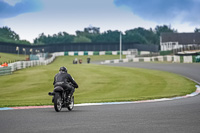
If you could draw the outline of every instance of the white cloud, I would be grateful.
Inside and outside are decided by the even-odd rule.
[[[70,34],[75,34],[75,30],[82,30],[90,25],[100,27],[100,31],[103,32],[109,30],[118,30],[123,32],[127,30],[139,27],[143,27],[147,29],[151,28],[155,28],[156,25],[163,25],[163,23],[157,23],[149,21],[144,20],[138,16],[132,13],[128,8],[124,7],[117,7],[113,4],[113,0],[55,0],[41,0],[44,5],[43,10],[37,12],[22,14],[16,17],[5,19],[2,21],[4,26],[8,26],[18,34],[19,34],[21,39],[26,39],[32,42],[34,38],[38,37],[39,34],[43,32],[47,35],[48,34],[52,35],[60,32],[64,31]],[[190,28],[190,31],[193,27],[187,24],[171,23],[172,27],[176,29],[178,28],[178,31],[183,31],[187,32]],[[169,23],[166,24],[169,25]]]
[[[23,1],[21,0],[2,0],[5,2],[13,6],[17,3]]]

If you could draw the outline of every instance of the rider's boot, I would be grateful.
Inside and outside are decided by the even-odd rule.
[[[73,88],[70,93],[68,97],[69,101],[70,104],[71,100],[71,99],[74,92],[74,88]]]
[[[66,101],[69,103],[71,102],[71,96],[70,95],[68,96]]]

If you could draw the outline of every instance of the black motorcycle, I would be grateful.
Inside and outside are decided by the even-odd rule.
[[[55,87],[53,92],[51,92],[47,93],[51,96],[53,96],[52,101],[53,104],[54,102],[54,108],[56,112],[60,112],[62,108],[66,108],[70,111],[73,109],[74,105],[74,97],[73,95],[69,101],[67,98],[69,94],[69,91],[68,90],[64,90],[61,86],[57,86]]]

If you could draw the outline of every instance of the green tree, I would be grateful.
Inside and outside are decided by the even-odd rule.
[[[20,38],[18,34],[11,30],[11,28],[7,27],[3,27],[1,28],[0,29],[0,41],[3,42],[17,43],[22,44],[31,44],[29,41],[25,40],[20,40]]]
[[[43,33],[41,33],[38,38],[34,39],[34,44],[41,45],[45,44],[46,38],[47,38],[45,34]]]
[[[64,32],[60,32],[57,34],[53,34],[52,36],[48,35],[47,37],[44,33],[41,33],[38,37],[34,39],[34,44],[39,45],[50,44],[65,43],[72,43],[74,39],[74,36],[72,35],[67,34],[69,33]]]
[[[120,31],[117,30],[113,31],[109,30],[105,32],[101,34],[100,34],[95,38],[94,42],[99,42],[97,43],[102,42],[106,43],[111,42],[112,43],[119,42]]]
[[[195,28],[194,32],[196,33],[200,33],[200,28]]]
[[[77,38],[79,36],[83,36],[90,39],[92,41],[90,42],[95,42],[96,38],[100,35],[100,28],[98,27],[92,27],[92,26],[84,28],[84,31],[81,31],[77,30],[76,33]]]
[[[143,28],[139,27],[140,28],[137,28],[125,31],[125,33],[123,41],[126,42],[136,42],[140,44],[157,44],[157,37],[155,33],[154,33],[152,29],[148,30],[147,30]]]
[[[38,38],[34,39],[34,44],[40,44],[38,45],[44,44],[48,44],[67,43],[91,43],[89,42],[96,43],[114,43],[119,42],[119,38],[120,32],[121,31],[115,30],[116,31],[108,30],[102,33],[100,33],[100,29],[99,27],[95,27],[89,26],[91,27],[87,27],[82,31],[78,30],[76,31],[76,35],[69,35],[68,33],[64,32],[60,32],[51,36],[49,35],[47,36],[43,34],[45,33],[40,34]],[[148,44],[155,44],[159,45],[160,40],[159,42],[160,34],[163,32],[171,32],[173,33],[178,31],[170,28],[172,27],[164,25],[162,26],[156,26],[154,30],[150,29],[148,29],[148,30],[141,27],[125,31],[125,33],[123,36],[123,42],[131,43]]]
[[[91,43],[92,42],[91,39],[88,38],[84,36],[78,36],[76,37],[75,37],[73,42],[76,43]]]
[[[4,27],[0,28],[0,38],[2,38],[6,40],[12,40],[16,41],[19,40],[19,35],[17,34],[9,28],[7,27]]]
[[[131,34],[125,35],[123,37],[123,42],[126,42],[131,43],[129,42],[135,43],[144,44],[148,44],[148,42],[145,37],[140,34],[136,32]]]
[[[95,34],[99,34],[100,32],[100,28],[99,27],[95,27],[89,26],[91,27],[84,28],[84,32],[89,33]]]
[[[172,33],[177,33],[177,30],[173,29],[171,29],[171,26],[164,25],[162,26],[156,26],[155,31],[158,37],[159,36],[160,38],[161,33],[165,32]]]

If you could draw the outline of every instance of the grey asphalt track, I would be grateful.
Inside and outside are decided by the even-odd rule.
[[[70,112],[64,109],[60,113],[55,112],[53,108],[41,109],[18,110],[14,110],[0,111],[0,132],[5,133],[47,133],[52,133],[56,132],[61,133],[70,133],[68,132],[77,133],[138,133],[200,133],[200,96],[195,96],[195,97],[176,100],[150,103],[125,104],[121,105],[107,105],[93,106],[75,107],[73,111]],[[130,67],[145,67],[149,66],[150,69],[155,69],[159,70],[164,69],[166,64],[166,71],[175,72],[194,79],[199,82],[200,76],[199,72],[200,64],[176,64],[142,63],[132,64],[134,63],[127,63],[123,64],[111,64],[114,65]],[[155,67],[158,65],[159,67]]]
[[[134,67],[139,68],[152,69],[157,70],[166,71],[182,75],[191,79],[194,80],[200,84],[200,63],[153,63],[149,62],[151,63],[143,62],[127,62],[129,63],[124,63],[108,64],[109,65],[119,66],[126,67]]]

